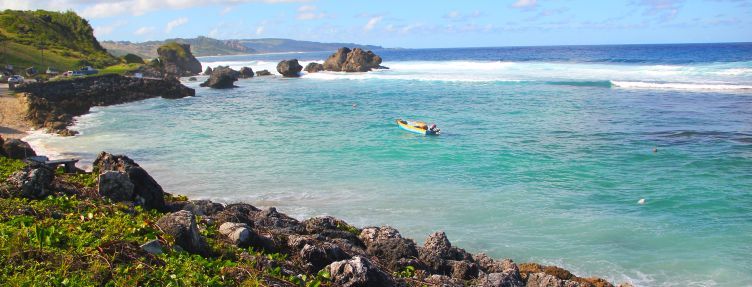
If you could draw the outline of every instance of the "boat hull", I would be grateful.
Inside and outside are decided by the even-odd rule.
[[[404,121],[400,119],[396,120],[396,122],[401,129],[414,133],[425,135],[437,135],[434,132],[411,125],[409,121]]]

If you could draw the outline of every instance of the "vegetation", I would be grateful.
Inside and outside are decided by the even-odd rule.
[[[143,64],[144,62],[143,58],[140,57],[140,56],[133,54],[127,54],[122,57],[122,58],[125,63],[132,64],[132,63],[139,64]]]
[[[4,182],[11,174],[19,170],[25,166],[25,164],[23,161],[11,159],[1,156],[0,157],[0,183]]]
[[[140,43],[134,43],[126,41],[106,41],[102,42],[103,46],[114,55],[125,55],[129,53],[138,55],[144,58],[157,58],[157,48],[166,43],[175,42],[185,44],[190,44],[192,52],[196,56],[232,55],[254,53],[254,50],[230,41],[219,40],[200,36],[196,38],[183,38],[167,39],[163,41],[151,41]]]
[[[99,70],[99,73],[94,75],[113,74],[118,74],[123,75],[127,73],[128,72],[136,70],[144,64],[138,64],[132,63],[130,64],[120,64],[106,67],[106,68]]]

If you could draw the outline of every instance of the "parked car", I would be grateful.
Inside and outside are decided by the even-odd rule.
[[[24,77],[23,77],[19,75],[14,75],[8,78],[8,83],[11,84],[19,84],[24,82]]]
[[[98,72],[99,71],[90,66],[81,67],[79,71],[85,75],[97,74]]]

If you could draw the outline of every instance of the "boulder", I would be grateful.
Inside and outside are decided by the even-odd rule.
[[[191,200],[182,206],[180,210],[187,210],[192,212],[193,214],[203,216],[210,216],[215,214],[224,210],[224,206],[222,204],[213,202],[209,200]]]
[[[259,209],[249,204],[241,203],[237,203],[233,204],[229,204],[222,210],[211,216],[217,224],[221,224],[226,222],[230,222],[243,223],[247,224],[251,227],[253,227],[254,223],[253,221],[256,213],[260,211]]]
[[[36,156],[35,152],[27,142],[17,139],[9,139],[4,141],[2,147],[4,155],[12,159],[17,159],[21,160],[31,156]]]
[[[227,222],[220,225],[219,229],[219,233],[225,236],[234,244],[238,246],[244,247],[248,245],[252,239],[253,233],[250,229],[248,225],[244,223],[237,223]]]
[[[93,164],[95,170],[101,174],[107,171],[114,171],[126,173],[130,181],[134,186],[133,191],[133,201],[150,209],[165,210],[164,193],[162,188],[147,172],[131,159],[123,155],[113,155],[106,152],[101,152]]]
[[[379,269],[366,258],[360,256],[356,256],[351,259],[339,261],[330,264],[326,268],[330,275],[333,286],[352,287],[382,287],[395,286],[396,284],[392,278],[386,273]]]
[[[299,221],[282,213],[280,213],[273,207],[268,208],[268,209],[258,212],[254,216],[254,227],[258,228],[273,229],[278,232],[289,234],[300,234],[304,232],[304,228]]]
[[[197,254],[204,256],[208,256],[210,252],[209,248],[204,238],[199,233],[194,215],[189,211],[182,210],[177,212],[171,213],[163,216],[156,222],[157,226],[164,232],[170,235],[175,240],[175,244],[179,246],[184,250],[190,253]]]
[[[348,54],[352,51],[346,47],[340,48],[325,61],[323,65],[325,71],[342,71],[342,67],[347,59]]]
[[[271,76],[272,74],[267,70],[256,71],[256,76]]]
[[[40,199],[45,197],[51,193],[50,186],[54,177],[54,171],[46,166],[39,166],[37,167],[28,167],[11,175],[7,180],[7,183],[14,187],[19,196],[32,199]]]
[[[555,276],[541,272],[539,273],[530,273],[527,279],[526,287],[564,287],[564,281],[555,277]]]
[[[510,273],[492,273],[488,274],[485,274],[478,279],[478,285],[484,287],[523,287],[526,285],[518,277],[510,276]]]
[[[143,250],[151,254],[163,254],[162,245],[158,239],[154,239],[154,240],[149,241],[139,246],[143,249]]]
[[[419,258],[428,268],[433,273],[445,275],[452,275],[456,272],[465,272],[456,270],[459,268],[463,269],[467,266],[455,264],[453,261],[464,261],[471,263],[473,259],[471,255],[464,250],[459,248],[453,247],[447,238],[445,232],[436,232],[428,236],[423,247],[419,249]],[[468,268],[477,268],[477,266],[473,267],[471,266]]]
[[[98,190],[100,195],[107,197],[117,202],[126,201],[134,201],[134,185],[130,180],[127,173],[120,171],[115,171],[109,170],[100,174],[98,180]]]
[[[348,48],[344,47],[339,49],[327,59],[323,65],[323,69],[327,71],[356,72],[365,72],[382,68],[380,65],[382,61],[381,57],[375,54],[371,51],[365,51],[359,48],[355,48],[351,50]]]
[[[380,227],[369,227],[362,230],[359,237],[366,246],[366,250],[369,255],[377,257],[382,262],[386,264],[389,269],[396,270],[401,270],[408,266],[421,267],[419,263],[414,261],[419,255],[415,242],[410,239],[403,238],[397,230],[388,226]]]
[[[173,77],[192,76],[201,73],[201,63],[195,58],[191,52],[189,44],[182,44],[175,42],[170,42],[158,47],[157,52],[165,74],[167,76]]]
[[[285,77],[299,77],[299,72],[304,68],[299,64],[297,59],[293,59],[291,60],[284,60],[279,62],[277,66],[277,71]]]
[[[306,244],[299,250],[299,255],[305,265],[304,266],[308,273],[314,273],[332,263],[336,261],[348,259],[351,257],[338,246],[328,242],[316,242],[318,243]]]
[[[314,73],[325,70],[323,65],[319,63],[311,62],[305,67],[305,71],[309,73]]]
[[[234,82],[238,80],[240,73],[228,67],[224,67],[220,66],[215,68],[212,72],[211,77],[199,86],[204,87],[208,87],[218,89],[235,88]]]
[[[254,72],[251,68],[247,67],[242,67],[239,72],[239,78],[245,79],[254,77]]]
[[[212,68],[208,66],[207,66],[203,74],[206,75],[211,75],[212,73]]]

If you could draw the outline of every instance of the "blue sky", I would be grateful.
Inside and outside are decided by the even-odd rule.
[[[290,0],[116,0],[105,1],[85,0],[0,0],[0,9],[31,9],[74,10],[89,20],[99,40],[116,40],[141,41],[180,37],[206,36],[221,39],[258,38],[274,37],[327,42],[349,42],[408,48],[541,45],[727,42],[752,42],[752,0],[620,0],[598,1],[564,0],[428,1],[384,0],[380,1]]]

